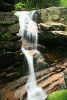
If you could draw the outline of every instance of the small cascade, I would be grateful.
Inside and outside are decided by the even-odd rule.
[[[38,31],[36,22],[35,22],[31,19],[33,19],[33,16],[34,12],[29,12],[25,11],[21,12],[17,11],[15,14],[18,18],[19,16],[19,22],[20,26],[19,33],[18,35],[22,37],[23,44],[25,45],[25,41],[29,43],[29,44],[28,46],[27,44],[27,47],[30,46],[31,43],[32,44],[31,48],[32,46],[32,49],[36,49],[37,47],[38,34],[37,36]]]
[[[30,90],[34,89],[36,86],[36,80],[34,72],[33,61],[33,56],[29,54],[29,51],[24,49],[23,47],[22,49],[23,53],[24,53],[26,58],[28,62],[29,70],[29,77],[27,83],[27,88]]]
[[[22,45],[21,49],[25,56],[27,60],[29,68],[29,77],[26,85],[27,87],[28,94],[27,99],[28,100],[45,100],[46,98],[47,97],[42,88],[38,87],[37,84],[35,75],[34,71],[33,58],[34,53],[39,53],[40,54],[38,50],[37,52],[37,46],[38,36],[37,32],[38,34],[38,30],[36,22],[33,21],[33,16],[35,13],[35,11],[30,12],[26,11],[18,11],[14,14],[19,18],[19,21],[20,27],[18,35],[21,36],[22,41],[23,45]],[[27,43],[26,46],[25,48],[25,43]]]

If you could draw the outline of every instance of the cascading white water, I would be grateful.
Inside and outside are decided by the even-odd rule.
[[[37,47],[37,43],[38,37],[37,32],[38,34],[37,25],[33,20],[32,21],[33,15],[31,15],[35,13],[24,11],[20,12],[18,11],[14,14],[19,17],[19,21],[20,27],[18,36],[19,34],[22,38],[22,40],[27,40],[31,43],[33,43],[33,46],[31,47],[35,47],[32,49],[36,49]]]
[[[29,75],[30,73],[29,78],[27,82],[27,88],[30,90],[34,89],[36,86],[36,80],[34,72],[33,63],[33,56],[29,54],[29,51],[24,49],[23,47],[22,49],[23,53],[24,53],[26,58],[28,62],[29,70]]]
[[[22,38],[23,41],[27,40],[29,42],[34,44],[30,46],[32,47],[31,50],[26,50],[25,47],[24,49],[22,44],[22,48],[21,48],[23,52],[24,53],[28,63],[29,69],[29,76],[26,86],[27,86],[28,94],[27,100],[45,100],[46,96],[47,97],[43,90],[41,89],[43,88],[38,87],[36,81],[35,73],[34,72],[33,59],[33,55],[29,55],[31,54],[29,52],[33,51],[37,53],[38,51],[37,50],[37,46],[38,34],[37,33],[38,31],[36,22],[33,21],[33,16],[35,12],[36,11],[30,12],[25,11],[19,12],[19,11],[14,14],[18,17],[19,17],[19,23],[20,25],[19,34]],[[29,46],[28,44],[27,46]]]

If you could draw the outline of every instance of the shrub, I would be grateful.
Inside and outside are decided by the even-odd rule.
[[[47,100],[67,100],[67,90],[61,90],[53,92],[48,96]]]

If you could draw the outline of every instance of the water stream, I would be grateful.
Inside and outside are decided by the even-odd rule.
[[[46,96],[47,97],[45,93],[42,88],[37,86],[36,78],[35,75],[34,70],[33,59],[33,55],[35,52],[38,53],[37,47],[38,37],[38,33],[37,35],[38,31],[38,30],[36,22],[33,21],[33,16],[35,13],[35,11],[30,12],[26,11],[18,11],[14,14],[19,18],[19,21],[20,27],[18,35],[20,35],[22,40],[22,44],[23,44],[21,47],[22,52],[24,53],[28,63],[29,69],[29,76],[26,84],[27,88],[28,95],[27,96],[27,100],[45,100]],[[26,47],[24,46],[25,44],[24,40],[25,42],[26,40]],[[30,46],[30,50],[29,48]]]

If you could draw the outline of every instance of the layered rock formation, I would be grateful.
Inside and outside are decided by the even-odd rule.
[[[40,71],[36,73],[37,82],[38,86],[42,87],[47,94],[48,94],[53,91],[66,88],[66,86],[64,78],[64,70],[66,69],[67,63],[66,61],[63,61],[63,63],[60,63],[52,67],[50,67],[41,71]],[[0,93],[1,97],[2,100],[8,100],[6,99],[11,100],[20,100],[21,96],[23,99],[21,100],[26,100],[27,94],[27,89],[25,85],[27,80],[28,76],[26,76],[21,78],[17,80],[15,80],[15,81],[10,83],[5,86],[7,87],[2,88]],[[6,90],[7,88],[7,92]]]
[[[17,77],[21,75],[20,71],[21,73],[21,70],[22,56],[20,48],[21,50],[21,42],[19,41],[20,39],[21,38],[16,36],[17,31],[18,33],[19,25],[17,25],[17,21],[18,22],[16,17],[13,17],[15,16],[11,13],[7,12],[1,12],[0,15],[0,78],[3,79],[8,79],[6,80],[10,79],[11,81],[14,77],[14,76],[18,76]],[[17,26],[18,28],[15,27]],[[18,72],[19,70],[19,74]],[[13,72],[13,76],[12,75]],[[11,76],[11,79],[10,78]]]
[[[37,12],[34,17],[34,20],[36,20],[38,24],[38,29],[39,41],[38,48],[41,52],[43,55],[44,56],[40,56],[38,60],[37,58],[38,58],[35,54],[34,59],[36,75],[38,86],[42,87],[46,92],[48,94],[53,91],[66,88],[67,80],[67,57],[66,47],[67,45],[67,8],[62,8],[50,7],[52,8],[43,9]],[[26,80],[27,82],[28,75],[23,77],[20,77],[27,74],[28,74],[28,67],[25,59],[23,53],[21,53],[21,38],[17,36],[17,34],[19,31],[19,27],[18,20],[14,15],[13,13],[7,12],[0,12],[0,80],[0,99],[3,100],[19,100],[21,94],[23,96],[23,100],[26,100],[27,90],[25,86]],[[36,68],[36,61],[39,63],[40,67],[38,68]],[[7,89],[7,93],[6,91]],[[37,72],[38,71],[40,72]]]
[[[48,42],[52,44],[53,43],[57,44],[57,45],[61,44],[62,45],[67,45],[66,43],[67,39],[67,9],[66,11],[67,8],[63,8],[59,7],[55,8],[57,7],[49,7],[51,8],[43,9],[39,12],[41,12],[41,23],[39,25],[40,31],[38,32],[42,34],[38,34],[40,35],[40,38],[38,39],[42,38],[41,41],[43,40],[45,41],[42,41],[47,43]]]

